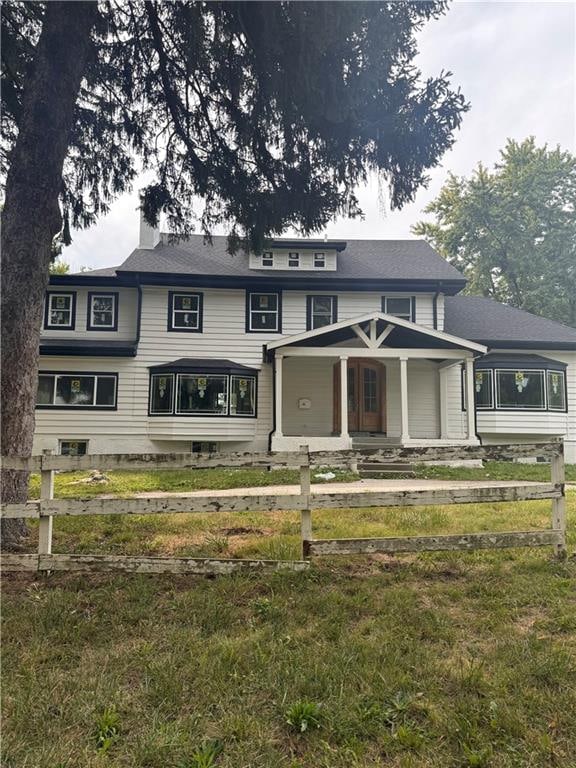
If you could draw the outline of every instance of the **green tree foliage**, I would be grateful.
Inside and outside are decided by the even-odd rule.
[[[480,164],[468,179],[451,175],[438,196],[425,210],[435,218],[434,222],[419,222],[414,228],[415,233],[430,240],[443,256],[463,272],[469,280],[467,291],[472,294],[481,294],[576,327],[576,156],[558,148],[538,147],[532,137],[522,142],[508,141],[492,172]]]
[[[410,200],[448,147],[467,107],[461,94],[450,88],[448,73],[423,81],[412,61],[416,53],[415,33],[429,20],[446,11],[445,0],[420,2],[216,2],[212,3],[101,1],[92,34],[93,49],[82,82],[63,178],[62,205],[66,222],[75,227],[90,225],[135,178],[138,161],[157,174],[144,193],[143,209],[152,223],[163,210],[173,231],[185,234],[199,225],[206,233],[222,222],[230,227],[232,246],[245,236],[259,249],[264,236],[276,236],[290,226],[306,233],[321,229],[335,214],[361,215],[354,190],[371,169],[379,171],[389,184],[394,208]],[[34,65],[34,43],[41,30],[43,3],[3,3],[3,59],[6,81],[3,91],[4,134],[8,152],[17,134],[26,75]]]

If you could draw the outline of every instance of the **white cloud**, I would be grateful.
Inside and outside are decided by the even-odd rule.
[[[363,221],[340,219],[328,227],[328,235],[340,237],[407,237],[412,225],[422,217],[422,210],[438,193],[449,171],[467,175],[479,161],[492,165],[508,137],[521,140],[533,134],[539,144],[548,143],[574,151],[576,130],[575,67],[576,6],[571,2],[459,2],[452,3],[445,17],[431,23],[421,32],[418,62],[425,76],[438,74],[442,69],[453,71],[453,84],[460,85],[471,106],[452,150],[444,156],[441,166],[431,171],[429,188],[420,190],[414,202],[398,212],[383,214],[379,201],[377,180],[372,178],[358,193],[366,217]],[[138,196],[135,192],[119,199],[112,207],[111,212],[90,230],[75,233],[73,245],[63,253],[75,269],[81,266],[95,267],[120,263],[138,243]]]

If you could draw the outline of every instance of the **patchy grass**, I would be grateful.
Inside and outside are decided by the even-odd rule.
[[[576,562],[556,563],[547,549],[321,559],[305,574],[253,574],[207,579],[180,576],[110,575],[8,576],[3,581],[3,766],[10,768],[199,768],[330,768],[492,766],[496,768],[572,767],[576,748]],[[298,556],[298,514],[297,513],[129,516],[56,519],[54,551],[289,557]],[[549,521],[549,502],[314,512],[313,521],[317,536],[358,536],[545,527]],[[570,551],[576,546],[576,493],[568,494]]]
[[[550,482],[550,465],[545,463],[492,462],[485,462],[484,467],[480,468],[429,466],[421,465],[416,468],[417,477],[423,478],[469,480],[521,480],[545,482]],[[576,464],[566,464],[565,469],[566,482],[576,482]]]
[[[139,493],[163,491],[168,492],[183,492],[201,490],[214,490],[244,487],[262,487],[274,485],[299,483],[299,470],[281,469],[269,471],[262,469],[195,469],[188,471],[118,471],[106,472],[109,483],[86,484],[81,482],[89,477],[89,472],[56,473],[55,478],[55,498],[89,497],[104,494],[113,494],[121,496],[129,496]],[[349,471],[323,469],[312,472],[313,482],[317,483],[326,482],[322,479],[313,476],[318,473],[333,472],[336,477],[330,482],[344,482],[358,479],[358,475]],[[32,475],[30,482],[30,499],[40,498],[40,475]]]

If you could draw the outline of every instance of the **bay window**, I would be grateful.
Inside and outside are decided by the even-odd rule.
[[[493,408],[492,372],[489,370],[477,370],[474,375],[474,382],[475,400],[476,408],[481,409],[489,409]]]
[[[566,411],[566,384],[564,371],[559,371],[547,370],[547,384],[548,406],[549,410],[553,410]]]
[[[496,403],[498,409],[534,409],[541,410],[546,408],[544,372],[540,370],[496,370]]]
[[[179,374],[177,378],[177,395],[176,414],[225,415],[228,409],[228,377],[219,375],[185,374]]]

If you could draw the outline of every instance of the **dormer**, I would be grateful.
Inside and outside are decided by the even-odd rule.
[[[341,241],[321,240],[312,241],[308,240],[275,240],[270,243],[269,247],[260,254],[250,254],[249,269],[260,270],[274,270],[286,272],[317,271],[336,271],[338,254],[345,249],[346,243]]]

